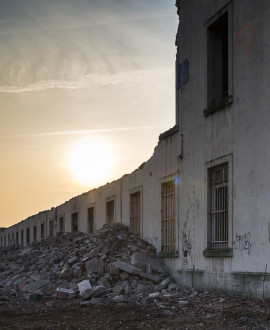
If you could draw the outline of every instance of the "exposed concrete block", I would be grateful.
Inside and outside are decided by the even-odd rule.
[[[119,269],[123,271],[133,275],[137,275],[138,274],[140,270],[137,268],[126,262],[121,261],[117,261],[112,264],[113,266],[114,267]]]
[[[93,287],[92,291],[93,289],[93,291],[91,295],[94,298],[98,297],[105,293],[106,292],[106,288],[105,287],[100,285],[101,286],[97,286]]]
[[[157,292],[149,294],[149,298],[155,299],[161,297],[161,293],[160,292]]]
[[[88,274],[94,273],[98,273],[99,271],[99,260],[96,258],[92,258],[92,259],[85,263],[85,267],[86,269]]]
[[[165,289],[170,283],[171,282],[169,278],[167,278],[163,280],[159,285],[159,286],[161,289]]]
[[[91,284],[89,280],[85,280],[77,284],[78,288],[80,292],[80,296],[84,299],[85,299],[89,298],[92,294],[93,292]]]
[[[160,276],[156,275],[149,274],[144,272],[140,272],[142,273],[139,273],[139,276],[147,280],[149,280],[156,284],[160,283],[162,280],[162,278]]]
[[[55,292],[55,288],[53,284],[48,280],[41,280],[39,281],[30,283],[23,288],[22,291],[31,293],[35,293],[42,292],[46,294],[46,295],[50,295],[54,293]]]

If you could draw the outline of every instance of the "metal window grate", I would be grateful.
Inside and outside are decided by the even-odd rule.
[[[140,192],[137,192],[130,195],[130,231],[137,234],[140,234]]]
[[[176,235],[175,212],[175,181],[170,181],[162,184],[161,197],[162,201],[161,210],[161,251],[176,251]]]
[[[210,211],[211,227],[211,239],[210,243],[211,245],[211,249],[228,249],[228,166],[227,164],[220,167],[212,170],[210,175],[211,195],[211,207]]]

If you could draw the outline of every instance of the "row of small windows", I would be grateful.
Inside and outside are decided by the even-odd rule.
[[[207,247],[208,250],[226,250],[229,246],[229,222],[228,209],[229,205],[228,182],[228,162],[208,169],[208,203],[207,238],[208,242]],[[161,251],[166,252],[173,252],[177,250],[176,241],[176,187],[175,180],[171,180],[161,184]],[[130,231],[140,235],[141,217],[141,191],[130,194]],[[106,202],[106,223],[111,223],[115,221],[115,201],[113,199]],[[87,233],[94,233],[94,207],[88,208]],[[1,246],[5,245],[19,244],[19,232],[16,232],[16,242],[13,234],[1,238]],[[71,231],[79,231],[79,213],[75,212],[71,214]],[[64,216],[59,216],[59,231],[65,232],[65,221]],[[54,233],[56,224],[54,220],[50,220],[49,232],[51,236]],[[43,222],[40,226],[40,237],[42,240],[45,236],[45,226]],[[30,228],[26,228],[26,244],[30,244]],[[37,241],[37,226],[33,226],[33,240]],[[24,246],[24,230],[20,231],[20,244]]]

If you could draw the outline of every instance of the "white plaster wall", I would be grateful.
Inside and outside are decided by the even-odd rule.
[[[249,50],[246,59],[243,49],[233,50],[232,62],[233,66],[233,104],[227,108],[204,117],[203,112],[206,106],[206,22],[221,8],[229,2],[208,0],[203,2],[195,1],[182,1],[181,10],[181,18],[179,64],[185,59],[189,59],[189,82],[179,93],[179,113],[180,125],[184,138],[184,155],[181,165],[182,188],[179,195],[180,217],[180,222],[186,218],[188,222],[188,230],[192,239],[192,249],[187,259],[179,260],[179,269],[196,269],[211,272],[264,272],[270,250],[268,224],[270,220],[269,214],[270,154],[269,144],[270,140],[270,117],[269,113],[270,103],[269,77],[270,63],[269,41],[270,37],[270,1],[232,1],[233,34],[232,38],[247,25],[251,26],[257,36],[254,44]],[[203,256],[203,251],[206,247],[206,230],[207,216],[205,186],[205,163],[228,154],[232,155],[232,207],[233,211],[232,218],[233,226],[231,236],[233,252],[233,258],[207,258]]]

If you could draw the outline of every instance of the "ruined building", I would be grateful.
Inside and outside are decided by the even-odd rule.
[[[270,0],[180,0],[176,3],[180,20],[176,41],[177,50],[176,61],[176,125],[168,131],[160,135],[158,144],[152,157],[138,169],[116,181],[78,196],[51,210],[42,212],[0,232],[0,242],[2,246],[16,244],[25,245],[60,231],[72,231],[93,232],[102,227],[104,223],[121,222],[129,226],[131,231],[138,233],[142,238],[154,244],[175,278],[180,284],[201,289],[221,289],[225,291],[260,296],[264,290],[265,296],[270,296],[270,212],[270,147],[270,19]]]

